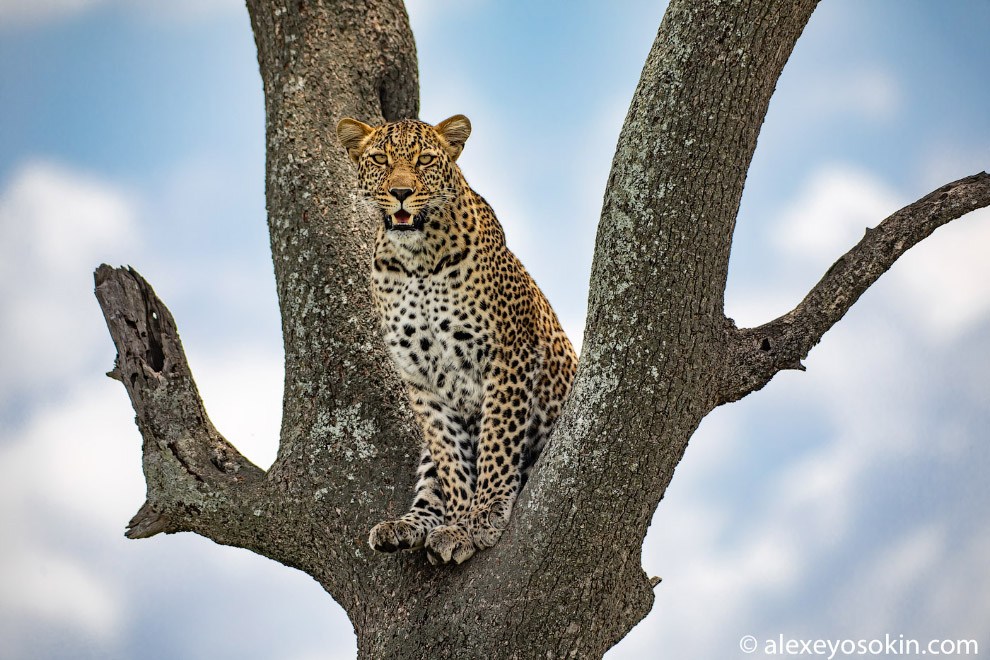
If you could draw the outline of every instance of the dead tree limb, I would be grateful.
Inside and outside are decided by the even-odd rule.
[[[136,423],[144,438],[143,453],[144,471],[148,487],[147,500],[130,522],[127,533],[128,538],[145,538],[161,532],[196,531],[221,542],[230,538],[229,521],[243,516],[245,506],[253,500],[265,473],[245,458],[219,434],[207,416],[187,362],[172,315],[143,278],[132,269],[102,265],[95,273],[96,294],[118,353],[113,370],[107,374],[124,385],[136,413]]]
[[[778,372],[785,369],[805,370],[801,362],[834,324],[840,320],[865,291],[909,249],[947,223],[975,210],[990,205],[990,175],[983,172],[947,184],[891,215],[874,228],[868,228],[860,241],[834,263],[798,306],[782,316],[756,328],[737,329],[729,327],[730,358],[727,364],[725,402],[734,401],[764,386]]]

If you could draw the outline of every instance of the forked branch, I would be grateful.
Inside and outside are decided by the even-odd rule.
[[[136,413],[136,420],[143,437],[143,460],[148,489],[147,501],[129,523],[127,536],[131,538],[149,537],[161,532],[202,531],[202,519],[229,515],[231,507],[240,506],[253,485],[261,482],[265,473],[245,458],[217,432],[208,418],[188,365],[172,315],[145,280],[131,268],[113,268],[103,264],[95,272],[96,293],[118,352],[114,367],[107,375],[123,383]]]
[[[970,212],[990,205],[990,175],[982,172],[948,184],[894,213],[874,228],[868,229],[860,242],[835,262],[799,305],[787,314],[756,328],[737,329],[730,325],[728,371],[721,403],[733,402],[764,386],[778,372],[785,369],[804,369],[801,362],[834,324],[841,319],[862,294],[910,248],[933,233],[937,228]]]

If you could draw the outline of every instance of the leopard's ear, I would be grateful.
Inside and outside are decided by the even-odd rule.
[[[340,142],[347,151],[352,160],[357,163],[363,149],[364,142],[373,130],[371,126],[351,118],[344,118],[337,124],[337,135]]]
[[[456,160],[463,149],[465,143],[471,132],[471,124],[469,120],[466,116],[458,114],[451,117],[441,122],[434,127],[437,132],[447,143],[449,147],[448,151],[452,160]]]

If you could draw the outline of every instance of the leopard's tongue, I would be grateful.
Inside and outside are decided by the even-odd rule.
[[[411,224],[411,214],[404,210],[400,210],[394,214],[395,223],[401,225],[406,225]]]

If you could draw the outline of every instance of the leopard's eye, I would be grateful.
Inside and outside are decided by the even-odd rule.
[[[418,159],[418,164],[421,166],[425,166],[429,165],[434,162],[435,156],[431,154],[421,154]]]
[[[376,153],[371,155],[372,160],[377,164],[382,165],[386,165],[388,161],[386,154],[382,153]]]

